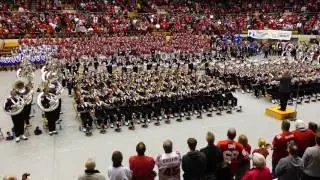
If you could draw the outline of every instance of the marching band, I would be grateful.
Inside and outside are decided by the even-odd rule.
[[[168,53],[153,52],[148,56],[133,56],[128,52],[108,57],[86,57],[69,61],[61,59],[50,59],[41,70],[42,87],[37,99],[38,106],[43,112],[50,135],[57,134],[56,124],[60,122],[61,102],[61,97],[64,87],[67,87],[69,97],[73,94],[76,105],[76,110],[81,120],[81,130],[89,135],[94,125],[103,132],[109,127],[120,132],[122,126],[126,126],[130,129],[134,129],[135,124],[140,124],[144,127],[153,120],[157,126],[163,118],[166,123],[170,123],[170,118],[177,117],[180,122],[184,116],[188,119],[195,114],[200,118],[202,113],[215,111],[219,116],[224,110],[230,114],[234,108],[241,112],[241,106],[238,106],[238,99],[232,94],[238,88],[248,92],[253,92],[256,97],[270,95],[273,102],[279,99],[278,89],[279,85],[279,77],[283,69],[287,70],[292,77],[291,100],[302,101],[301,97],[308,98],[314,100],[320,100],[320,72],[319,63],[309,57],[320,50],[313,46],[312,50],[298,46],[297,51],[297,56],[291,57],[294,46],[288,46],[282,52],[283,56],[260,61],[248,59],[248,49],[242,48],[219,48],[219,42],[216,46],[211,52],[195,53],[182,53],[178,52]],[[33,93],[33,69],[30,63],[24,61],[18,71],[18,81],[11,92],[11,96],[5,101],[4,109],[12,118],[17,143],[22,139],[27,139],[24,135],[24,125],[28,126],[30,116]]]

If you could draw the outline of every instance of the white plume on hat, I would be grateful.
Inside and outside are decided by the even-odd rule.
[[[302,131],[306,130],[306,125],[304,121],[299,119],[298,121],[297,119],[295,123],[297,124],[295,124],[296,130],[301,130]]]

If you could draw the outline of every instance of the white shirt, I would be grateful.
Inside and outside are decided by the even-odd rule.
[[[131,180],[132,178],[132,171],[127,167],[121,166],[116,168],[112,166],[110,168],[109,166],[108,173],[108,178],[111,180]]]

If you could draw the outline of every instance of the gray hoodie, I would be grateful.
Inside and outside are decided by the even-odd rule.
[[[302,170],[303,166],[303,162],[301,158],[297,156],[294,156],[290,155],[286,157],[281,159],[276,167],[275,171],[277,176],[278,176],[278,180],[300,180],[301,178]]]

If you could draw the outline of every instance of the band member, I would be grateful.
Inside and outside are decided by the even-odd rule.
[[[58,133],[56,130],[56,122],[59,118],[59,108],[56,108],[51,111],[45,111],[45,116],[48,122],[49,135],[58,134]],[[55,98],[57,98],[55,95],[49,92],[49,89],[44,89],[44,93],[42,97],[41,98],[41,103],[43,107],[47,109],[51,108],[53,102],[60,103],[58,102],[57,102]]]
[[[24,113],[22,109],[22,112],[21,112],[17,114],[11,115],[12,121],[13,121],[15,137],[16,137],[16,142],[20,142],[20,138],[24,140],[25,140],[29,139],[24,135],[24,127],[25,123],[24,119],[26,118]],[[13,90],[12,92],[11,90],[11,95],[7,100],[5,104],[5,111],[13,113],[13,111],[17,110],[20,108],[24,108],[21,106],[24,106],[24,100],[19,96],[17,94],[15,90]]]
[[[18,81],[15,86],[16,88],[16,94],[27,101],[25,105],[22,113],[23,113],[25,118],[24,118],[26,126],[31,126],[30,121],[29,122],[30,118],[32,102],[33,97],[32,96],[31,84],[25,85],[22,81]]]
[[[100,128],[102,122],[105,121],[106,117],[105,104],[98,98],[100,97],[95,97],[94,111],[95,117],[97,120],[98,128]],[[106,122],[103,123],[106,124]]]
[[[280,109],[281,111],[285,111],[286,109],[287,103],[289,99],[290,91],[291,76],[290,75],[288,71],[285,71],[280,79],[279,93],[280,101]]]
[[[67,79],[67,82],[66,82],[68,90],[68,94],[71,98],[72,94],[72,90],[74,87],[75,83],[73,78],[71,77],[73,76],[69,76]]]
[[[83,131],[86,132],[86,128],[88,125],[90,129],[92,127],[92,123],[93,121],[92,117],[90,113],[91,109],[91,107],[86,101],[85,103],[83,99],[78,100],[80,101],[78,105],[77,106],[77,110],[80,114],[80,116],[82,123]]]

